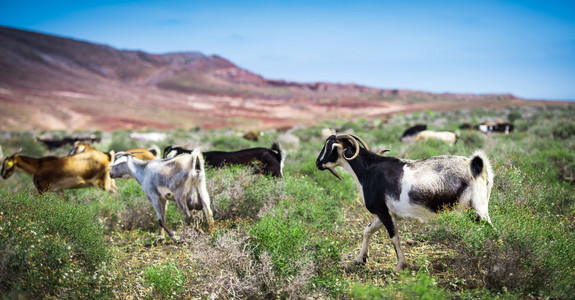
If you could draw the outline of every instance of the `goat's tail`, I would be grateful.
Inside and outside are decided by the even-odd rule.
[[[493,172],[489,160],[486,156],[482,151],[476,151],[471,157],[470,166],[470,170],[474,178],[483,178],[486,182],[486,186],[488,187],[488,191],[490,191],[493,184]]]
[[[280,164],[280,173],[283,177],[283,169],[284,163],[286,156],[285,152],[279,143],[280,142],[274,141],[271,147],[272,152],[273,151],[275,151],[278,153]]]
[[[188,199],[192,190],[194,185],[201,179],[201,176],[205,176],[204,163],[203,156],[199,148],[195,148],[191,153],[191,157],[189,163],[190,163],[188,176],[185,183],[184,189],[182,194],[184,195],[184,199]]]

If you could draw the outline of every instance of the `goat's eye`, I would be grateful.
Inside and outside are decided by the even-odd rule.
[[[175,155],[177,151],[175,150],[170,151],[167,155],[167,158],[173,158]]]
[[[7,163],[8,167],[10,167],[14,164],[13,163],[12,161],[8,161]]]

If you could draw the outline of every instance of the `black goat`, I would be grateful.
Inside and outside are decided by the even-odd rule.
[[[419,132],[421,132],[425,130],[427,130],[427,125],[423,124],[418,124],[405,130],[402,135],[400,139],[401,142],[412,142],[415,138]]]
[[[219,168],[229,165],[242,165],[255,166],[256,167],[255,172],[258,174],[265,174],[270,173],[276,177],[282,177],[283,175],[282,171],[285,158],[285,153],[278,142],[274,142],[270,149],[259,147],[230,152],[220,151],[208,151],[203,153],[205,164],[212,167]],[[170,158],[183,153],[190,153],[194,150],[187,149],[181,146],[175,146],[171,145],[166,147],[164,150],[164,158]]]

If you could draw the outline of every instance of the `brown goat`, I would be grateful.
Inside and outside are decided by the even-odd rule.
[[[19,151],[3,159],[1,175],[2,179],[8,179],[16,170],[20,170],[32,177],[36,188],[39,193],[43,193],[49,191],[60,191],[66,189],[70,189],[90,187],[96,186],[108,191],[116,189],[114,181],[110,176],[110,167],[114,159],[114,153],[105,153],[96,150],[71,156],[49,156],[36,158],[20,155]]]

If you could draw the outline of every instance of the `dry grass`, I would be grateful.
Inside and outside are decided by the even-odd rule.
[[[277,276],[273,269],[271,258],[265,251],[256,260],[250,250],[250,237],[240,230],[224,230],[212,236],[187,228],[181,238],[181,244],[176,244],[167,240],[156,242],[154,233],[147,233],[137,230],[115,235],[108,237],[117,251],[113,276],[114,296],[120,299],[141,298],[154,298],[159,296],[145,279],[144,270],[151,266],[157,266],[170,262],[174,262],[185,275],[185,293],[177,295],[177,298],[242,299],[266,299],[278,297],[282,295],[292,298],[307,298],[306,286],[315,274],[313,265],[309,263],[297,275],[285,280]]]

